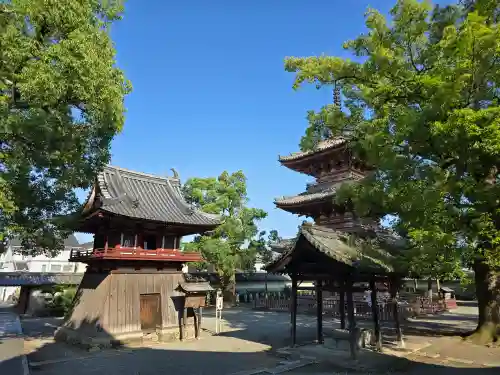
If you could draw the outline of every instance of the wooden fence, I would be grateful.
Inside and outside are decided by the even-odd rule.
[[[403,318],[411,317],[428,314],[433,314],[446,311],[446,305],[444,300],[434,300],[431,302],[428,298],[420,297],[416,297],[413,301],[401,301],[399,310]],[[258,298],[254,300],[254,308],[275,311],[283,311],[287,312],[291,311],[291,298]],[[297,309],[298,313],[311,314],[316,314],[316,300],[314,296],[299,296],[297,299]],[[336,318],[340,318],[339,300],[333,297],[323,298],[323,314],[329,316]],[[356,300],[354,303],[355,318],[360,319],[372,319],[372,309],[370,304],[364,301]],[[384,301],[379,301],[378,305],[379,317],[381,321],[386,321],[393,320],[393,302],[386,300]],[[345,305],[344,310],[347,317],[347,305]]]

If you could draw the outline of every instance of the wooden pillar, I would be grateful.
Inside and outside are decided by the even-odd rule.
[[[351,356],[352,360],[357,358],[357,330],[355,316],[354,312],[353,289],[353,283],[352,279],[348,279],[346,282],[347,306],[348,313],[349,329],[349,334],[350,338],[349,339]]]
[[[377,292],[375,280],[370,280],[372,313],[374,324],[375,343],[377,351],[382,351],[382,338],[380,326],[379,315],[378,303],[377,296]]]
[[[404,347],[404,343],[402,333],[400,321],[400,317],[398,300],[397,296],[399,280],[395,279],[391,279],[390,284],[391,295],[391,299],[393,311],[393,315],[398,343],[402,347]]]
[[[198,339],[199,339],[200,329],[200,321],[198,315],[197,317],[197,312],[193,307],[193,316],[195,332],[195,338]]]
[[[292,346],[296,346],[296,333],[297,311],[297,276],[294,272],[292,275],[291,308],[291,334]]]
[[[18,314],[24,314],[27,312],[29,305],[29,301],[31,293],[32,288],[29,286],[21,286],[19,298],[16,306],[16,310]]]
[[[345,285],[342,281],[339,286],[340,286],[339,303],[340,326],[341,329],[346,329],[346,324],[345,303]]]
[[[316,292],[317,314],[317,342],[321,344],[324,342],[323,337],[323,301],[322,286],[322,282],[321,280],[317,280],[316,285]]]

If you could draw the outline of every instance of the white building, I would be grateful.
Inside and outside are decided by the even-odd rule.
[[[31,256],[27,256],[20,254],[17,250],[21,249],[21,244],[18,239],[13,239],[8,243],[6,251],[0,255],[0,272],[14,272],[18,271],[44,273],[84,273],[87,265],[83,263],[69,262],[70,252],[72,248],[91,248],[93,243],[79,244],[74,235],[71,235],[64,241],[65,249],[55,256],[51,257],[45,255]],[[0,287],[0,301],[5,300],[16,291],[19,287]]]

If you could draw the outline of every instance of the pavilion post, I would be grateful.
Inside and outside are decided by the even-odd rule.
[[[297,276],[294,272],[292,275],[291,308],[291,334],[292,346],[296,346],[296,333],[297,311]]]
[[[382,338],[380,326],[380,322],[377,294],[376,284],[374,279],[370,280],[371,298],[371,302],[372,314],[374,323],[374,327],[375,343],[377,351],[382,351]]]
[[[345,303],[345,285],[342,281],[339,286],[339,306],[340,324],[340,328],[342,329],[346,329],[346,324]]]
[[[349,338],[351,358],[356,360],[357,356],[357,330],[354,310],[353,291],[353,282],[351,278],[346,281],[347,304],[349,327]]]
[[[391,299],[393,311],[393,315],[398,344],[402,347],[405,347],[404,343],[403,338],[400,321],[400,315],[398,299],[398,279],[393,279],[390,281]]]
[[[316,293],[317,315],[317,341],[320,345],[324,342],[323,337],[323,299],[322,286],[322,282],[321,280],[317,280],[316,285]]]

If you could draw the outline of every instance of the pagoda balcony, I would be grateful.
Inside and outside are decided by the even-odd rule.
[[[102,248],[85,250],[79,249],[71,249],[69,261],[80,262],[85,262],[91,260],[138,260],[182,262],[197,262],[202,260],[201,255],[195,252],[184,252],[177,249],[156,249],[152,250],[140,248],[118,246],[113,248]]]

